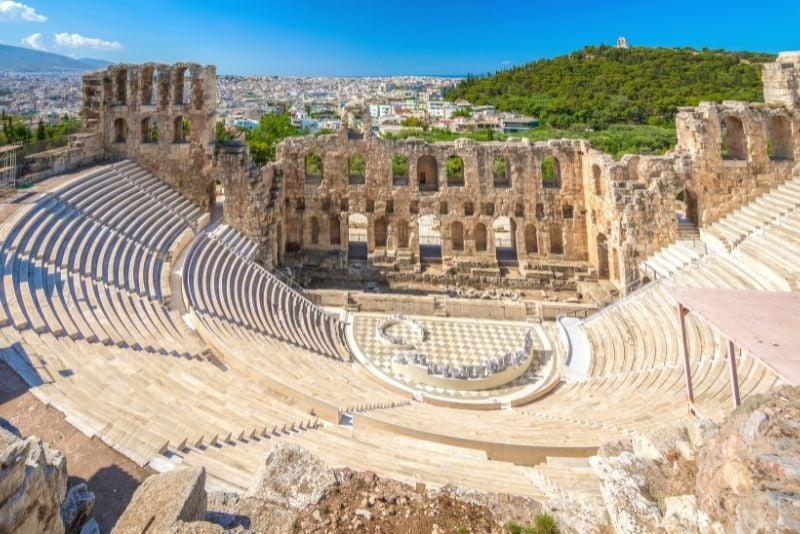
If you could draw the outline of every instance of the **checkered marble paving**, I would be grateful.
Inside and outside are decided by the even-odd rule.
[[[523,323],[489,321],[485,320],[411,316],[407,316],[421,323],[426,329],[425,341],[420,342],[409,323],[393,324],[386,329],[387,334],[400,337],[415,344],[417,352],[425,354],[429,362],[443,363],[448,362],[457,365],[468,363],[480,363],[491,357],[500,357],[506,353],[517,351],[522,344],[525,333],[530,327]],[[406,352],[380,342],[376,334],[376,327],[391,315],[359,313],[353,319],[353,335],[362,353],[379,369],[388,376],[426,392],[463,398],[479,398],[505,395],[523,387],[540,378],[535,365],[524,375],[500,388],[478,391],[447,390],[425,384],[413,383],[404,376],[392,373],[391,364],[392,358],[399,352]],[[534,348],[541,347],[541,342],[534,335]]]

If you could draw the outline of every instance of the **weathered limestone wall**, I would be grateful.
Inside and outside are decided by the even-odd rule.
[[[135,159],[141,165],[173,186],[201,208],[210,211],[214,202],[214,170],[213,165],[214,129],[216,122],[216,69],[212,66],[204,67],[194,63],[180,63],[169,65],[148,63],[141,65],[116,65],[85,75],[83,79],[84,105],[82,114],[88,131],[101,135],[104,152],[112,156]]]
[[[479,143],[468,140],[432,144],[417,140],[350,139],[345,134],[288,139],[278,146],[277,157],[284,174],[284,201],[287,247],[297,250],[347,250],[350,218],[357,213],[366,218],[368,252],[373,262],[396,268],[418,265],[420,241],[440,241],[443,262],[461,269],[497,268],[495,226],[510,230],[513,237],[509,247],[514,248],[523,269],[542,259],[585,262],[587,258],[583,184],[580,171],[586,144],[579,141],[559,140],[537,143],[522,141]],[[447,159],[452,156],[458,156],[464,164],[462,179],[447,181]],[[556,159],[556,178],[546,184],[542,182],[541,164],[546,155]],[[322,177],[306,176],[306,158],[314,153],[323,161]],[[364,176],[349,177],[348,159],[357,155],[363,156],[366,164]],[[393,177],[392,158],[399,155],[408,159],[408,177]],[[492,168],[496,159],[505,162],[507,180],[495,182]],[[421,235],[420,221],[433,220],[434,236]],[[558,237],[560,248],[552,241]]]

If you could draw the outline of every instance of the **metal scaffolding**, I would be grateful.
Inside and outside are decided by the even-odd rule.
[[[18,161],[20,160],[22,147],[19,143],[0,147],[0,191],[13,191],[16,187],[16,182],[18,170]]]

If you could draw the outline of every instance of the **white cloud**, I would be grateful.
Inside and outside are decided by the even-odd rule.
[[[35,8],[19,2],[8,0],[4,0],[0,2],[0,21],[5,22],[45,22],[47,17],[38,13]]]
[[[55,34],[55,41],[58,46],[74,48],[89,48],[103,50],[117,50],[122,48],[122,44],[117,41],[108,41],[97,38],[86,37],[76,33],[71,34],[63,32]]]
[[[33,49],[38,50],[46,50],[46,48],[42,41],[43,35],[37,32],[29,35],[22,39],[22,43],[27,46]]]

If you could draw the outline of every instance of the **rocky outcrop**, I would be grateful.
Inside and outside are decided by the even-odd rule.
[[[328,488],[336,482],[333,472],[324,462],[301,447],[293,444],[279,443],[271,449],[257,475],[254,484],[245,494],[244,498],[270,502],[288,508],[299,510],[309,505],[316,504]]]
[[[752,398],[737,410],[719,428],[708,422],[698,422],[687,428],[665,429],[634,436],[628,441],[603,445],[590,462],[600,479],[604,505],[614,531],[620,533],[652,532],[689,533],[800,532],[800,388],[785,387],[769,397]],[[549,503],[544,506],[559,520],[562,531],[597,532],[598,528],[581,523],[585,514],[562,512],[574,508],[574,501],[557,504]]]
[[[118,521],[114,530],[117,534],[138,534],[142,532],[166,532],[178,521],[198,521],[204,519],[206,511],[205,470],[201,468],[181,468],[146,479],[134,494],[130,504]]]
[[[65,493],[67,484],[66,460],[61,453],[50,448],[39,439],[32,437],[23,440],[5,429],[0,427],[0,532],[11,532],[25,534],[53,533],[58,534],[65,532],[59,511],[59,507]]]
[[[66,534],[72,534],[83,533],[82,527],[86,524],[88,520],[95,503],[95,495],[89,489],[85,483],[79,483],[69,489],[60,507],[60,514],[65,528]]]
[[[726,530],[740,532],[800,532],[800,388],[783,388],[775,396],[753,400],[740,407],[709,441],[699,450],[696,492],[700,506],[715,520],[723,524]]]

